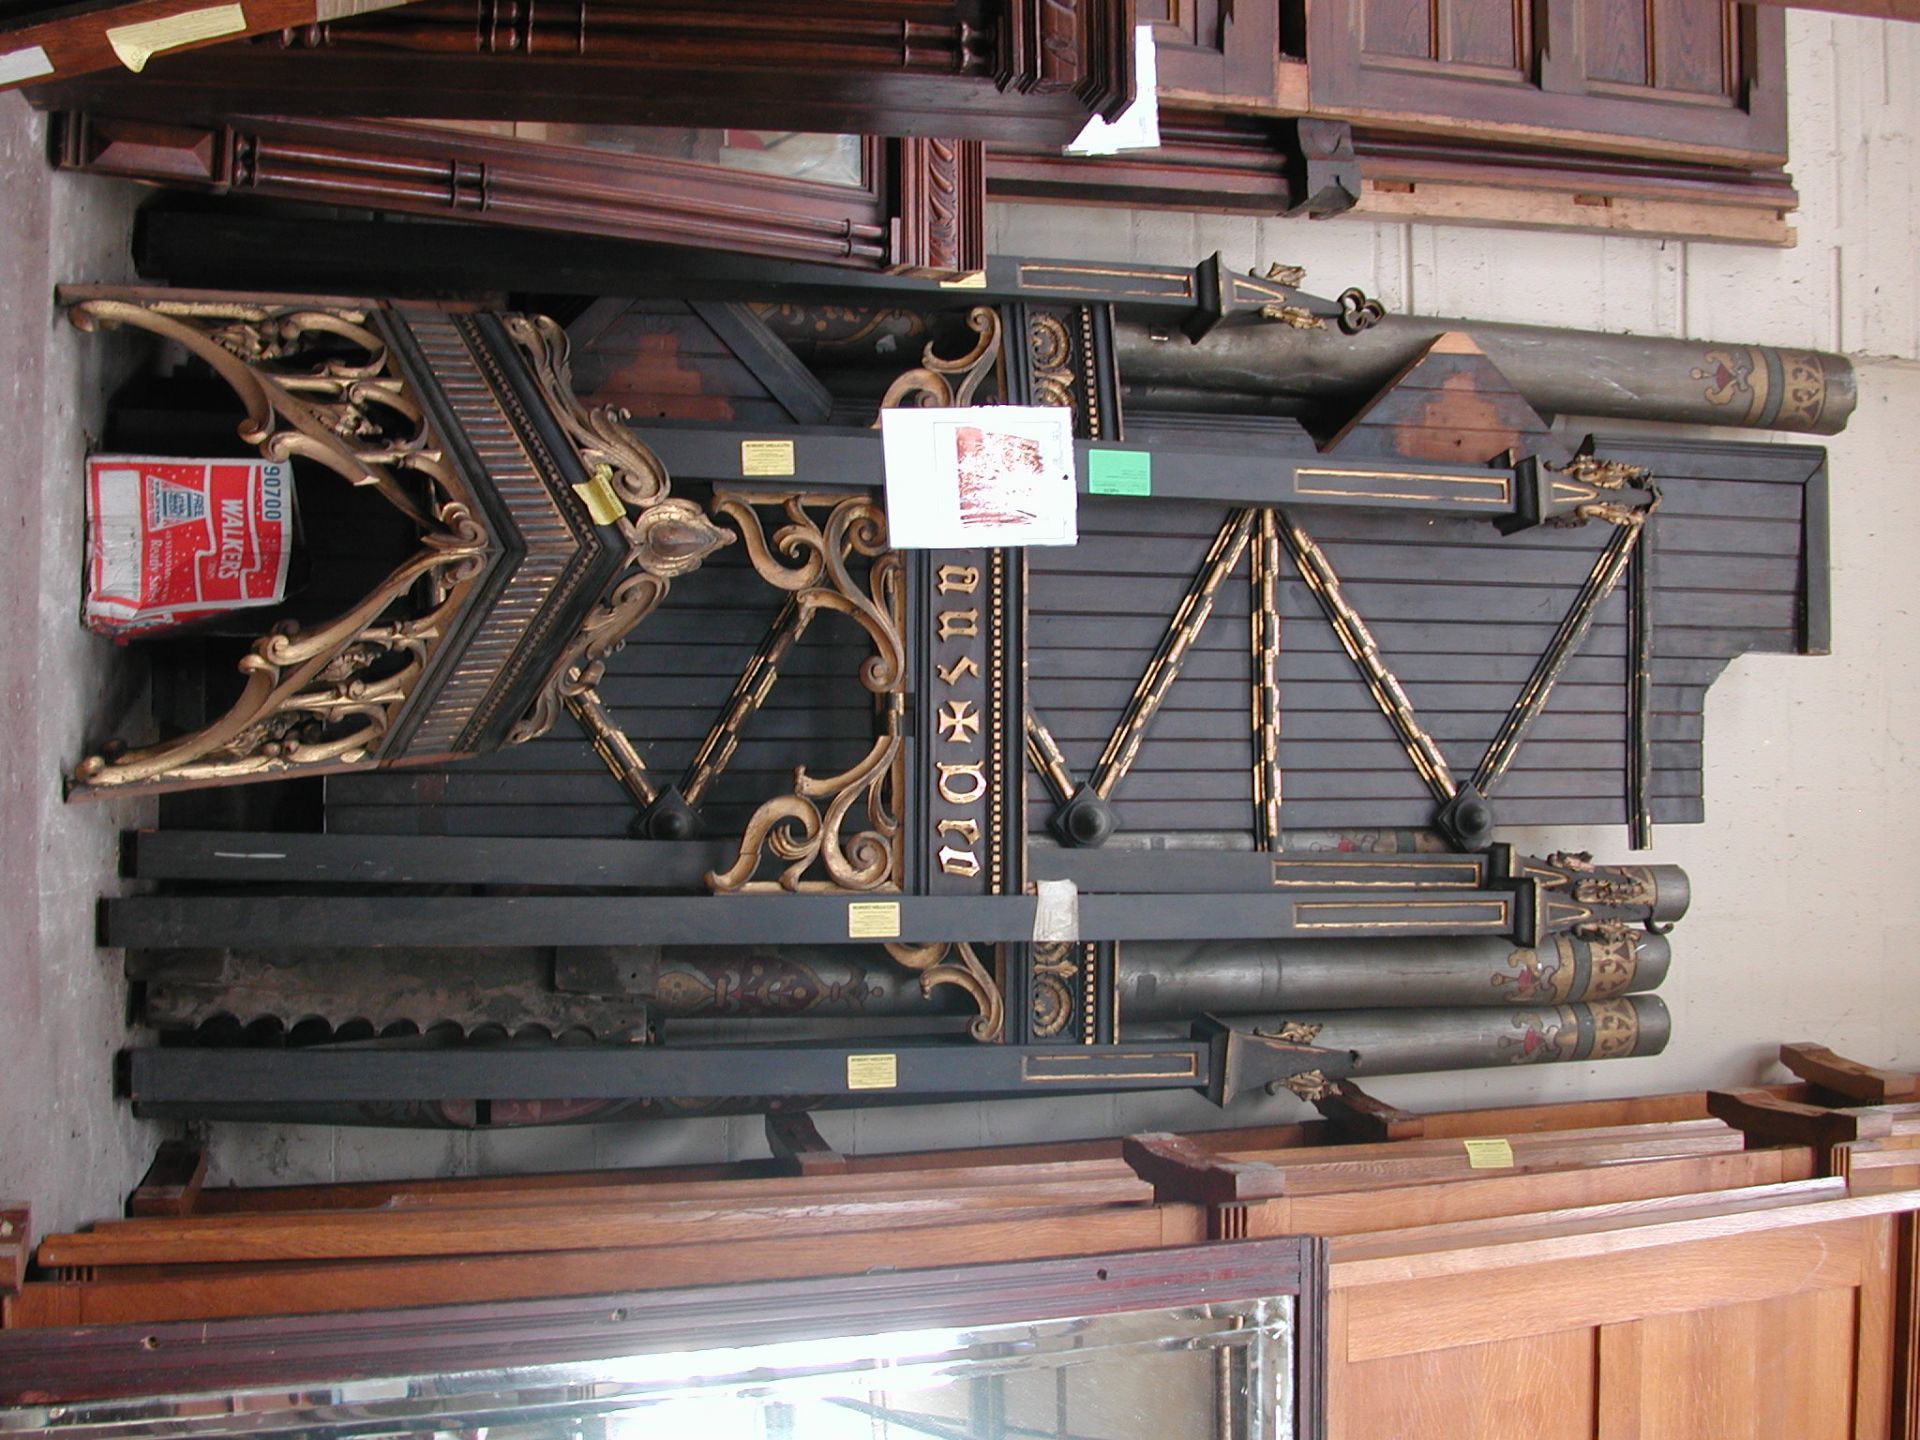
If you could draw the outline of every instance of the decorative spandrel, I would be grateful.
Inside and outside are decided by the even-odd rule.
[[[855,765],[834,775],[813,776],[803,767],[795,770],[793,794],[765,801],[749,822],[733,864],[706,877],[714,892],[787,891],[888,891],[901,889],[903,859],[899,844],[904,759],[906,674],[904,556],[888,548],[885,513],[870,499],[736,490],[717,495],[712,508],[736,527],[757,575],[791,597],[793,627],[802,627],[819,610],[846,616],[867,633],[873,652],[859,667],[858,683],[874,697],[875,732],[869,752]],[[759,510],[777,506],[787,520],[769,538]],[[768,855],[785,865],[777,881],[754,878]],[[857,810],[866,827],[846,836],[842,830]]]
[[[419,548],[357,604],[326,623],[308,628],[282,621],[239,661],[244,688],[227,713],[191,734],[136,749],[111,749],[85,758],[73,771],[74,787],[105,791],[152,784],[189,785],[258,778],[319,764],[363,764],[374,758],[450,623],[498,550],[478,504],[369,310],[101,296],[79,300],[68,312],[78,329],[128,325],[181,345],[230,387],[246,412],[238,434],[267,458],[312,460],[352,485],[367,487],[419,525]],[[395,614],[400,602],[424,586],[424,602],[413,615]]]
[[[417,548],[357,602],[321,625],[278,622],[241,657],[242,692],[226,713],[194,732],[135,750],[112,748],[83,760],[72,775],[75,792],[190,787],[393,763],[414,755],[472,755],[537,737],[565,707],[580,713],[591,734],[602,662],[655,606],[671,584],[732,538],[690,502],[671,496],[667,471],[614,408],[582,406],[571,390],[564,332],[546,317],[479,314],[423,307],[81,291],[68,293],[76,326],[127,325],[178,344],[226,383],[244,409],[238,436],[270,459],[310,462],[377,495],[414,525]]]

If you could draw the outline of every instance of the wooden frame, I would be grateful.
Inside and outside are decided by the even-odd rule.
[[[1114,119],[1133,98],[1132,0],[812,0],[803,10],[772,0],[681,7],[649,0],[585,0],[567,12],[500,8],[480,0],[364,17],[348,15],[284,38],[157,59],[133,86],[109,77],[40,85],[30,93],[49,108],[91,108],[159,119],[209,121],[237,114],[430,117],[671,126],[734,126],[837,133],[1031,140],[1065,145],[1094,114]]]
[[[589,1299],[524,1299],[432,1309],[350,1311],[277,1318],[238,1318],[75,1330],[13,1330],[0,1336],[0,1402],[55,1396],[68,1403],[245,1388],[324,1388],[327,1384],[380,1376],[485,1371],[510,1352],[516,1368],[590,1365],[596,1360],[665,1351],[739,1347],[873,1332],[878,1316],[889,1330],[948,1330],[1071,1317],[1095,1317],[1280,1296],[1293,1298],[1294,1431],[1303,1440],[1317,1435],[1323,1394],[1319,1344],[1324,1264],[1320,1243],[1303,1237],[1197,1249],[1166,1239],[1145,1251],[1104,1253],[1097,1242],[1073,1248],[1086,1258],[952,1266],[958,1248],[937,1236],[906,1234],[938,1268],[662,1290],[652,1277],[636,1291],[602,1287]],[[765,1275],[751,1263],[720,1268]],[[814,1242],[815,1252],[843,1248]]]
[[[710,247],[866,269],[934,275],[968,273],[984,265],[984,186],[978,142],[863,138],[860,185],[843,186],[741,172],[694,162],[617,154],[396,122],[240,116],[215,125],[178,125],[77,113],[60,116],[56,153],[62,166],[217,192],[261,195],[569,232]]]

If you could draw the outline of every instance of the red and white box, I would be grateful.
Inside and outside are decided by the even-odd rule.
[[[116,638],[176,628],[236,610],[275,604],[283,598],[292,541],[293,473],[288,462],[102,455],[88,459],[86,590],[83,617],[88,629]]]

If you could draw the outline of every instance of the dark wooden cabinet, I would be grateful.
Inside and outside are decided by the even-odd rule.
[[[1156,12],[1163,146],[1111,157],[1066,159],[1044,145],[995,143],[989,155],[989,187],[996,196],[1267,214],[1356,212],[1377,217],[1791,243],[1786,217],[1798,202],[1787,173],[1784,21],[1779,8],[1703,0],[1350,0],[1308,6],[1298,0],[1213,6],[1166,0]]]
[[[1280,100],[1276,71],[1280,60],[1280,8],[1271,4],[1236,4],[1234,0],[1139,0],[1139,23],[1151,24],[1156,42],[1159,91],[1164,100],[1187,100],[1228,107],[1273,108]]]
[[[1786,158],[1783,12],[1711,0],[1552,0],[1539,6],[1514,0],[1358,0],[1354,4],[1314,6],[1307,15],[1311,107],[1315,114],[1393,128],[1485,137],[1498,134],[1551,147],[1604,144],[1617,153],[1741,162],[1782,162]]]

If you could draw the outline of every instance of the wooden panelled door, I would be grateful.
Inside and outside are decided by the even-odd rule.
[[[1832,1198],[1780,1209],[1726,1203],[1711,1217],[1634,1217],[1624,1229],[1570,1220],[1552,1237],[1500,1231],[1492,1221],[1364,1238],[1333,1246],[1328,1440],[1861,1440],[1888,1434],[1893,1342],[1893,1216],[1873,1198]],[[1423,1245],[1401,1239],[1450,1230],[1467,1233]]]
[[[1783,161],[1786,153],[1783,18],[1778,8],[1710,0],[1354,0],[1310,6],[1308,18],[1312,109],[1314,114],[1453,134],[1523,137],[1545,144],[1590,145],[1604,140],[1612,150],[1750,163]]]
[[[1212,108],[1271,108],[1276,102],[1276,65],[1279,59],[1280,5],[1228,0],[1138,0],[1137,21],[1152,25],[1156,47],[1157,87],[1162,101],[1185,100]]]

